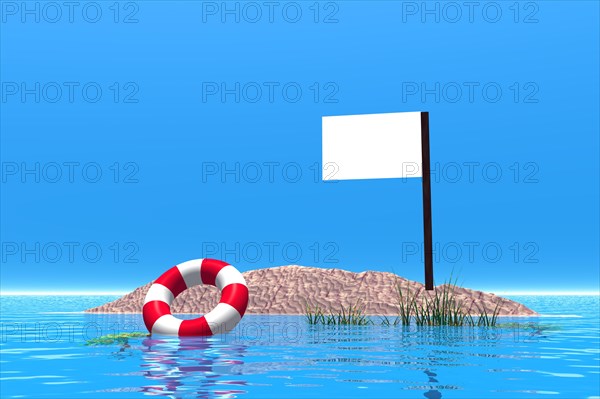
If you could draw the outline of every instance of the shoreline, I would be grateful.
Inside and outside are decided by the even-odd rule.
[[[574,315],[562,315],[542,314],[537,313],[533,314],[510,314],[506,315],[500,314],[496,316],[499,318],[511,318],[515,317],[517,318],[540,317],[581,317]],[[91,312],[87,311],[73,312],[56,312],[59,313],[76,313],[81,314],[112,315],[140,315],[143,313],[141,312]],[[295,313],[296,314],[284,313],[250,313],[246,312],[243,317],[250,316],[292,316],[305,317],[305,314]],[[395,317],[398,315],[390,314],[364,314],[364,316],[371,317]],[[201,316],[205,313],[189,313],[173,312],[172,315],[194,315]],[[478,314],[472,314],[472,316],[478,316]],[[49,312],[41,312],[45,314]]]

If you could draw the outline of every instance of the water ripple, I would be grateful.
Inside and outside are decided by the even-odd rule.
[[[597,312],[588,311],[578,318],[554,317],[519,319],[523,329],[402,328],[358,327],[328,328],[307,326],[301,316],[246,316],[232,334],[220,337],[198,338],[156,337],[129,340],[125,345],[85,346],[86,336],[93,339],[96,329],[51,340],[36,340],[34,325],[43,317],[54,323],[73,325],[91,323],[99,328],[97,334],[104,334],[119,326],[143,325],[140,315],[96,315],[73,313],[42,315],[31,313],[2,313],[2,323],[24,322],[28,325],[24,339],[17,333],[5,334],[0,344],[2,396],[13,397],[26,394],[32,397],[76,397],[80,398],[114,396],[140,398],[150,395],[172,398],[238,398],[320,396],[325,391],[331,399],[367,396],[380,398],[415,397],[438,399],[447,397],[510,398],[553,396],[569,398],[598,396],[600,377]],[[576,307],[570,308],[569,298],[546,305],[564,315],[594,308],[578,299]],[[241,332],[248,323],[267,326],[261,339],[246,339]],[[292,341],[272,326],[295,325],[300,333]],[[533,307],[543,311],[543,302],[536,298]]]

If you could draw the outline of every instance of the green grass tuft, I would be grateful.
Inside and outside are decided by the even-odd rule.
[[[417,301],[417,293],[411,293],[409,286],[403,289],[400,283],[397,283],[397,295],[398,299],[399,315],[402,325],[409,325],[414,322],[417,326],[480,326],[491,327],[497,325],[498,314],[500,309],[501,301],[497,301],[495,309],[490,314],[483,308],[478,316],[474,317],[471,311],[473,306],[473,301],[468,308],[467,308],[462,300],[457,297],[454,293],[458,287],[456,278],[453,282],[451,275],[449,282],[435,288],[433,292],[428,296],[426,292],[422,294],[422,301]]]
[[[478,315],[473,315],[474,300],[470,303],[469,308],[455,293],[457,288],[459,288],[457,279],[452,280],[452,274],[448,282],[435,288],[433,292],[417,291],[411,291],[408,284],[404,288],[400,282],[396,282],[396,287],[398,310],[398,316],[394,318],[382,315],[380,325],[385,326],[409,326],[413,324],[420,326],[469,326],[492,327],[497,325],[502,298],[497,302],[493,311],[489,314],[485,307],[481,309]],[[375,324],[372,319],[365,315],[365,306],[359,302],[346,308],[342,305],[340,310],[332,311],[327,311],[319,306],[306,305],[305,316],[309,325],[327,325],[331,326],[340,325],[366,325]]]
[[[312,325],[327,325],[331,326],[340,325],[351,325],[364,326],[373,324],[372,320],[364,314],[365,306],[359,302],[346,308],[342,304],[340,310],[334,311],[325,311],[318,305],[314,307],[308,304],[306,306],[305,316],[308,323]]]

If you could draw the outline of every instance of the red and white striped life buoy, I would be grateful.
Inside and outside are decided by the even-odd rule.
[[[171,268],[158,278],[152,285],[146,295],[143,307],[143,318],[148,331],[154,334],[189,336],[206,336],[228,332],[236,326],[244,314],[248,303],[248,289],[242,274],[234,267],[224,262],[213,259],[198,259],[185,262]],[[216,286],[221,292],[220,301],[212,311],[199,318],[188,320],[178,319],[171,314],[170,306],[175,297],[188,288],[202,284]]]

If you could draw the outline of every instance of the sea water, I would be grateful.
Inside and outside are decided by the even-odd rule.
[[[89,346],[87,341],[106,334],[146,330],[140,315],[85,314],[82,310],[113,300],[115,296],[2,296],[1,301],[0,331],[0,397],[5,398],[135,398],[150,395],[174,398],[429,398],[598,398],[600,386],[600,296],[511,296],[540,313],[540,317],[501,319],[502,327],[493,328],[380,326],[378,317],[373,318],[376,325],[328,327],[308,325],[303,316],[245,316],[235,330],[226,335],[207,338],[147,337],[109,345]]]

